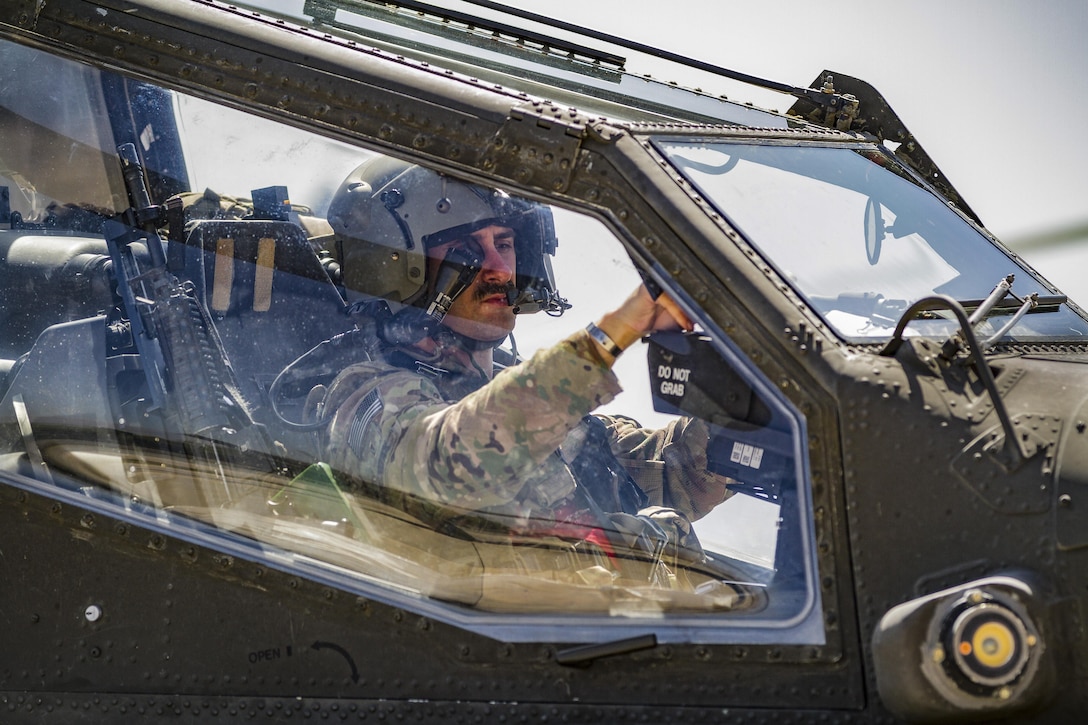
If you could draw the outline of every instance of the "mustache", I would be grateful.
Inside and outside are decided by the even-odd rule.
[[[481,301],[488,297],[497,294],[506,295],[507,291],[514,288],[513,283],[501,283],[497,282],[481,281],[473,288],[473,296],[476,301]]]

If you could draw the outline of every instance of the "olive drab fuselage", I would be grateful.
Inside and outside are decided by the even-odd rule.
[[[629,74],[623,58],[591,47],[624,41],[586,31],[577,43],[551,37],[537,19],[512,8],[505,23],[399,2],[222,3],[217,0],[13,0],[0,11],[0,499],[5,663],[0,669],[0,701],[10,722],[165,720],[409,719],[417,721],[827,719],[851,722],[1067,721],[1085,708],[1088,543],[1082,487],[1088,482],[1088,322],[1083,311],[992,236],[918,142],[869,85],[838,74],[804,89],[764,83],[797,98],[785,115]],[[395,336],[389,319],[418,320],[434,293],[424,237],[444,232],[451,207],[477,207],[469,223],[504,222],[520,246],[508,305],[517,309],[514,341],[495,352],[498,371],[451,393],[442,356],[386,359],[418,341]],[[579,487],[572,451],[594,435],[579,426],[585,415],[609,427],[603,438],[654,505],[690,512],[693,546],[677,546],[651,522],[604,524],[592,500],[576,514],[550,506]],[[677,301],[696,331],[648,335],[606,370],[586,328],[640,285]],[[417,411],[410,459],[393,456],[376,429],[399,426],[392,409]],[[436,184],[415,207],[406,178],[377,187],[354,174],[369,165],[392,178],[415,166]],[[448,408],[475,421],[466,438],[440,421]],[[532,460],[512,460],[534,440],[542,441]]]

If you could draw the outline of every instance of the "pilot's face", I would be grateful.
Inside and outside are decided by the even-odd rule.
[[[482,261],[481,269],[469,287],[456,298],[444,320],[447,327],[470,338],[488,342],[501,340],[515,327],[514,309],[507,303],[506,292],[515,282],[516,258],[513,229],[505,226],[491,225],[461,237],[428,249],[428,279],[435,279],[439,265],[451,247],[469,247],[478,253]]]

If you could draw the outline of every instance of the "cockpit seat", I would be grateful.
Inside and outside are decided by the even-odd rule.
[[[192,222],[183,251],[183,274],[195,284],[197,296],[204,302],[235,371],[241,391],[251,405],[266,407],[268,385],[286,365],[314,346],[352,326],[344,313],[344,302],[300,226],[288,221],[258,220],[204,220]]]

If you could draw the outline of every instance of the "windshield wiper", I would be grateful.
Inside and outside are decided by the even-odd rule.
[[[1028,310],[1028,314],[1057,312],[1068,300],[1067,295],[1040,295],[1033,293],[1037,303],[1035,307]],[[1013,294],[1006,299],[1001,300],[990,310],[988,316],[1006,314],[1019,308],[1023,303],[1025,299]],[[968,313],[972,313],[984,301],[979,299],[958,300]]]
[[[1038,295],[1033,293],[1023,300],[1010,292],[1016,275],[1010,274],[996,285],[989,295],[974,311],[967,320],[972,328],[987,317],[992,310],[1010,294],[1022,303],[1010,321],[995,334],[980,343],[979,351],[983,352],[991,346],[1015,325],[1029,309],[1037,306]],[[962,347],[962,343],[954,335],[944,344]]]
[[[1065,295],[1040,296],[1037,292],[1021,297],[1012,292],[1015,275],[1009,274],[998,282],[986,299],[955,300],[947,295],[939,294],[919,300],[906,309],[900,317],[893,336],[881,354],[893,354],[902,342],[901,336],[907,324],[915,319],[931,319],[933,310],[945,309],[953,311],[946,303],[952,300],[959,309],[964,311],[965,318],[960,320],[961,328],[947,339],[942,348],[942,356],[949,360],[964,348],[968,329],[973,333],[978,324],[992,316],[1012,314],[1011,318],[996,332],[978,343],[977,349],[983,353],[1008,333],[1026,314],[1057,312],[1068,299]],[[876,295],[878,302],[885,302],[881,295]],[[933,304],[922,304],[928,301],[940,301]],[[976,349],[972,343],[971,348]]]
[[[1037,292],[1022,298],[1011,291],[1015,275],[1009,274],[997,284],[985,300],[963,300],[959,301],[963,308],[971,313],[968,321],[972,328],[992,315],[1013,313],[1011,318],[997,332],[979,343],[982,352],[986,351],[1012,329],[1028,312],[1055,312],[1067,301],[1067,296],[1059,295],[1040,297]],[[954,335],[945,343],[946,349],[949,345],[962,347],[962,341]]]

